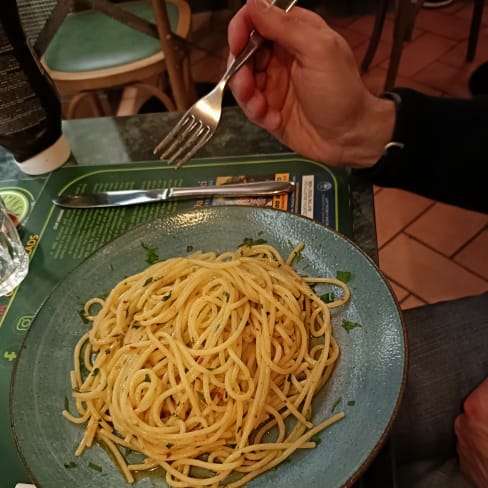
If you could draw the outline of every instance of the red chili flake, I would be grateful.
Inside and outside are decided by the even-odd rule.
[[[171,452],[167,452],[166,455],[166,457],[167,459],[171,457]]]
[[[215,398],[218,398],[216,399],[221,400],[223,396],[222,392],[221,391],[217,391],[215,394]]]
[[[132,350],[136,350],[137,348],[137,346],[130,346],[131,351]]]
[[[122,303],[125,304],[129,303],[128,300],[123,300]]]
[[[204,360],[204,358],[202,357],[197,357],[196,361],[198,365],[199,364],[202,364]]]

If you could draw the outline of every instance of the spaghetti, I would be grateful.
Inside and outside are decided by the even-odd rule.
[[[338,280],[323,278],[303,278],[292,268],[292,261],[299,249],[294,250],[286,262],[272,245],[260,244],[220,254],[202,252],[158,262],[140,273],[126,278],[115,286],[106,299],[92,298],[83,307],[92,327],[76,344],[71,382],[78,415],[63,411],[63,415],[72,422],[85,425],[84,435],[75,455],[80,455],[96,441],[106,445],[128,481],[134,482],[134,472],[163,467],[168,485],[176,487],[240,486],[282,462],[297,449],[316,447],[312,436],[343,417],[341,412],[315,426],[310,422],[313,396],[329,379],[339,354],[339,348],[332,335],[330,309],[349,300],[348,286]],[[342,298],[326,305],[309,285],[318,281],[342,287]],[[136,464],[127,463],[124,448],[144,454],[144,461]]]

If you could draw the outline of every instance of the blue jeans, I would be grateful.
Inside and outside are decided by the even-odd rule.
[[[462,488],[472,486],[460,473],[456,453],[456,442],[453,426],[454,419],[461,412],[464,398],[488,376],[488,292],[483,295],[430,305],[406,311],[404,315],[407,330],[409,353],[409,370],[405,395],[391,434],[395,481],[398,488]]]

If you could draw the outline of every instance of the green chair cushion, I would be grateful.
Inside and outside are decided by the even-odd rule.
[[[76,13],[69,14],[56,33],[46,51],[44,57],[46,65],[52,70],[66,72],[79,72],[106,69],[138,61],[155,54],[161,49],[159,40],[138,31],[98,11],[84,11]],[[118,5],[134,14],[149,21],[155,22],[153,10],[149,4],[142,2],[136,1]],[[167,1],[167,8],[171,29],[175,32],[178,22],[178,7],[174,4]]]

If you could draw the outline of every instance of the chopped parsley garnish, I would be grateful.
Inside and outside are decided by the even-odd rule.
[[[316,434],[312,436],[309,440],[311,442],[313,442],[317,444],[315,445],[319,445],[321,441],[321,438]]]
[[[174,444],[169,442],[166,444],[166,448],[169,449],[171,449],[172,448]]]
[[[69,469],[77,467],[77,463],[73,462],[75,461],[71,461],[68,463],[64,463],[64,467],[67,469]]]
[[[94,463],[90,462],[89,462],[88,466],[92,469],[98,472],[102,472],[102,467]]]
[[[339,397],[334,403],[332,406],[331,411],[331,412],[335,412],[334,411],[338,405],[342,402],[342,397]]]
[[[150,247],[143,242],[141,242],[141,247],[145,250],[145,254],[144,261],[151,265],[159,261],[159,256],[157,253],[157,248],[154,248]]]
[[[302,258],[302,253],[301,255],[302,249],[299,250],[293,253],[293,257],[291,259],[290,263],[298,263]]]
[[[145,375],[144,382],[150,382],[150,379],[149,374],[146,373]]]
[[[225,299],[226,297],[226,302],[229,302],[230,296],[229,292],[225,291],[223,292]]]
[[[333,292],[329,292],[320,296],[320,298],[323,302],[327,303],[331,303],[335,301],[335,295]]]
[[[259,238],[260,239],[255,239],[247,237],[243,239],[243,242],[237,247],[246,247],[244,246],[251,247],[257,245],[267,244],[266,243],[268,242],[266,240]]]
[[[357,403],[353,400],[351,400],[347,402],[347,405],[350,406],[355,406],[355,403]]]
[[[362,327],[361,323],[349,321],[345,319],[344,318],[341,325],[348,333],[353,329],[358,327]]]
[[[171,290],[168,294],[163,296],[161,300],[164,302],[168,300],[171,296],[172,293]]]
[[[143,285],[143,287],[147,286],[149,284],[153,281],[153,277],[148,277],[150,278],[147,278]]]
[[[99,372],[99,368],[94,368],[91,373],[92,376],[96,376]]]
[[[205,399],[204,393],[198,391],[197,393],[199,398],[202,403],[207,404],[206,400]]]
[[[337,271],[336,274],[336,278],[344,283],[345,283],[349,282],[352,278],[352,273],[348,271]]]
[[[81,311],[80,309],[79,315],[81,318],[83,322],[83,323],[88,324],[89,322],[89,320],[85,311],[82,309]]]

